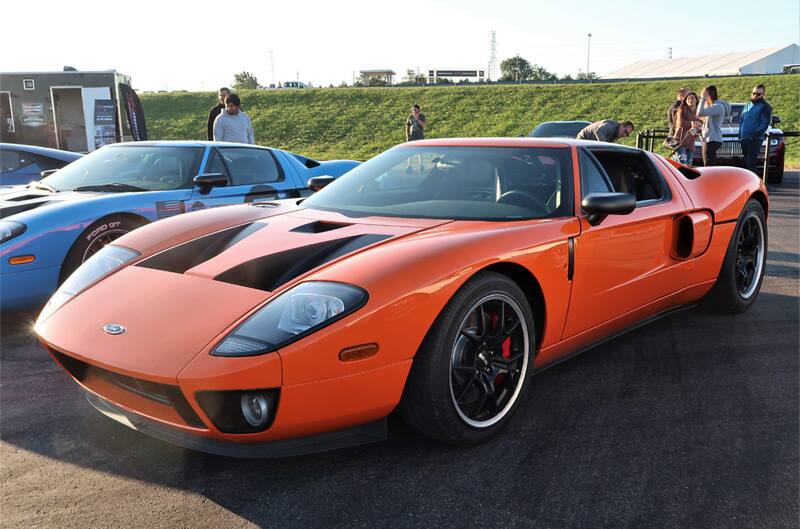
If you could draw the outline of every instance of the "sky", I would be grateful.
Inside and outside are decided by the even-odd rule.
[[[350,84],[361,69],[393,69],[401,79],[408,69],[487,69],[489,61],[491,31],[496,31],[497,63],[516,54],[559,75],[586,70],[588,33],[592,34],[589,52],[590,69],[602,76],[638,60],[666,58],[671,46],[673,58],[784,46],[800,41],[800,0],[773,0],[766,2],[735,0],[716,2],[706,12],[698,9],[701,3],[641,0],[607,1],[475,0],[395,1],[336,0],[194,2],[141,0],[127,3],[81,0],[79,10],[74,2],[29,0],[16,6],[3,27],[5,50],[0,56],[0,72],[60,71],[65,64],[86,71],[114,69],[130,76],[136,90],[213,90],[232,83],[234,74],[244,70],[254,73],[261,85],[296,80],[319,86]]]

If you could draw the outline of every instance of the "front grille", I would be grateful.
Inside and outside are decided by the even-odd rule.
[[[718,150],[717,155],[720,156],[743,156],[740,142],[737,140],[735,141],[724,141]]]
[[[189,404],[178,387],[139,379],[118,373],[95,366],[64,354],[50,347],[50,352],[73,377],[80,382],[94,376],[122,389],[140,396],[172,407],[189,426],[197,428],[206,428],[205,424],[199,418]]]

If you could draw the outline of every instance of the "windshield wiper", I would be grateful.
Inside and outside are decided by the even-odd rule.
[[[107,191],[112,192],[125,192],[148,191],[148,189],[124,183],[107,183],[109,184],[92,185],[82,186],[74,188],[73,191],[94,191],[103,192]]]
[[[25,187],[30,189],[31,188],[48,191],[52,193],[56,193],[59,191],[55,188],[43,181],[32,181]]]

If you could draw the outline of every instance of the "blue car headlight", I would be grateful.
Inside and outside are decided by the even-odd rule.
[[[300,284],[281,294],[251,316],[224,338],[212,352],[213,356],[252,356],[274,351],[340,319],[358,309],[366,303],[368,296],[365,290],[351,285],[332,282],[312,281]]]
[[[18,236],[26,231],[27,226],[21,223],[12,221],[0,220],[0,243],[3,243]]]
[[[75,270],[52,296],[42,311],[37,321],[42,322],[65,303],[91,284],[140,255],[139,252],[119,246],[107,245],[87,260]]]

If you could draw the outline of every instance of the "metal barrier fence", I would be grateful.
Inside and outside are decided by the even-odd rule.
[[[636,147],[642,149],[647,150],[652,152],[663,140],[667,139],[669,131],[666,129],[646,129],[636,135]],[[784,131],[781,133],[774,133],[768,132],[766,135],[766,144],[764,152],[764,164],[762,173],[760,176],[766,183],[769,167],[769,157],[771,140],[777,138],[800,137],[800,131]],[[727,156],[743,156],[741,145],[738,138],[730,137],[724,139],[723,144],[718,151],[718,155]]]

